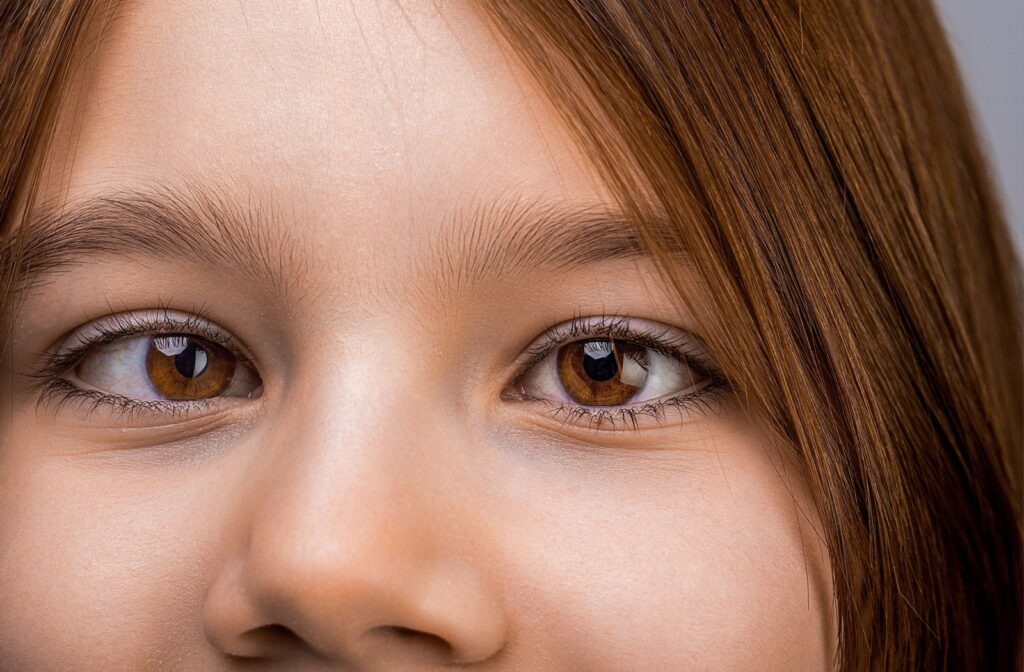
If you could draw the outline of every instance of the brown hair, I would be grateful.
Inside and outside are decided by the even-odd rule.
[[[618,0],[479,0],[482,11],[545,87],[654,252],[684,245],[698,274],[711,290],[702,315],[706,337],[749,408],[801,457],[823,521],[834,574],[840,664],[845,670],[1009,669],[1020,663],[1022,630],[1021,533],[1018,503],[1024,426],[1024,362],[1017,267],[941,25],[927,0],[712,1]],[[54,109],[87,2],[22,0],[0,9],[0,130],[0,232],[14,239],[15,195],[26,188]],[[659,240],[642,225],[654,209],[678,222],[675,241]],[[10,310],[15,263],[0,269]],[[671,260],[663,253],[664,273],[686,299]]]

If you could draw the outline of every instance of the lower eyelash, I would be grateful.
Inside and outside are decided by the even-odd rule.
[[[82,405],[89,414],[102,408],[112,411],[118,420],[130,420],[145,414],[160,415],[182,420],[187,419],[189,415],[209,410],[219,402],[219,398],[174,401],[133,399],[122,395],[80,387],[62,377],[74,368],[93,349],[126,338],[158,333],[183,333],[199,337],[230,350],[239,363],[256,370],[255,362],[236,344],[234,339],[205,316],[202,309],[194,307],[192,311],[177,316],[178,312],[162,308],[149,315],[115,315],[93,323],[93,331],[71,347],[47,355],[40,366],[25,375],[39,392],[36,408],[46,405],[59,411],[74,402]]]
[[[672,410],[678,410],[681,416],[688,412],[699,412],[705,415],[712,415],[718,412],[727,395],[733,388],[727,379],[715,375],[708,384],[698,390],[685,393],[659,401],[641,403],[635,406],[610,409],[564,404],[546,399],[534,397],[524,397],[524,400],[547,404],[551,408],[546,412],[549,417],[561,419],[563,425],[581,426],[588,430],[599,431],[608,431],[602,426],[609,422],[611,431],[640,430],[640,418],[647,417],[651,418],[659,425],[665,424],[667,413]]]
[[[58,412],[74,402],[87,406],[87,412],[91,413],[101,408],[110,408],[115,412],[117,420],[131,420],[148,413],[170,416],[180,419],[186,419],[191,412],[207,410],[216,403],[216,398],[185,401],[137,400],[120,395],[82,388],[64,379],[55,379],[44,384],[37,402],[37,407],[46,406]]]

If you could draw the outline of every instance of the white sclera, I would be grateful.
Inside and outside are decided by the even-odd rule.
[[[641,388],[625,405],[633,405],[655,400],[685,390],[694,385],[697,377],[685,363],[647,348],[646,353],[646,368],[634,358],[623,357],[621,377],[623,382]],[[564,404],[579,405],[566,391],[560,381],[557,362],[559,348],[536,365],[521,381],[523,390],[530,396],[550,400]],[[608,352],[608,343],[592,342],[584,345],[584,351],[593,356],[600,357]]]
[[[75,379],[84,387],[137,400],[154,401],[168,399],[159,393],[151,383],[147,368],[147,355],[151,345],[166,356],[174,356],[183,352],[188,345],[189,339],[184,336],[155,336],[144,335],[123,338],[108,344],[97,347],[84,357],[75,369]],[[262,388],[259,376],[249,367],[237,362],[229,386],[218,396],[254,398],[258,396]],[[200,349],[197,353],[195,370],[198,376],[209,365],[209,355]]]
[[[144,335],[124,338],[99,347],[86,355],[78,366],[76,372],[78,378],[89,386],[101,391],[136,399],[154,400],[162,398],[149,381],[146,365],[146,356],[153,337]]]

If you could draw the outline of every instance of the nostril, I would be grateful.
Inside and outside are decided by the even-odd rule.
[[[279,624],[270,624],[250,629],[239,638],[240,648],[249,653],[233,654],[232,657],[243,659],[265,658],[278,656],[288,653],[305,646],[304,641],[293,631],[287,627]]]
[[[451,659],[454,655],[453,647],[447,640],[439,636],[418,630],[401,626],[379,626],[367,633],[379,638],[389,639],[393,642],[402,642],[408,648],[417,650],[422,654],[432,658]]]

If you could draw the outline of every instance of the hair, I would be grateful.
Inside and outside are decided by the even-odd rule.
[[[691,302],[671,249],[682,244],[709,294],[699,310],[706,339],[732,380],[745,407],[799,456],[822,520],[834,578],[839,667],[852,670],[1013,669],[1022,662],[1021,448],[1024,444],[1024,358],[1018,267],[944,32],[929,0],[744,0],[561,0],[477,0],[482,15],[542,84],[685,302]],[[0,8],[0,238],[17,253],[19,202],[30,202],[41,156],[95,1],[12,0]],[[0,267],[0,306],[12,316],[17,262]],[[644,227],[654,210],[677,222],[671,242]]]

